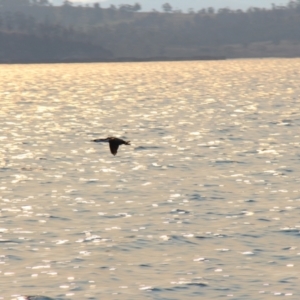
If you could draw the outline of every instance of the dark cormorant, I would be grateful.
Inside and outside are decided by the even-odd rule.
[[[108,137],[105,139],[95,139],[91,141],[96,142],[108,142],[110,147],[110,150],[113,155],[116,155],[117,153],[118,147],[123,144],[126,145],[130,145],[130,141],[125,141],[121,139],[114,137]]]

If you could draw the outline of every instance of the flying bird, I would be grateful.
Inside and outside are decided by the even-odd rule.
[[[109,143],[111,153],[115,156],[120,145],[124,144],[125,145],[130,145],[130,141],[125,141],[121,139],[114,137],[108,137],[105,139],[95,139],[91,141],[96,142],[105,142]]]

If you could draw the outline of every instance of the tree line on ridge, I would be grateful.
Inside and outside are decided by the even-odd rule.
[[[276,48],[280,56],[300,56],[300,0],[290,1],[285,6],[278,6],[274,5],[268,9],[252,7],[245,11],[226,8],[216,10],[210,7],[196,12],[191,9],[187,14],[173,9],[169,3],[165,3],[162,8],[165,12],[142,12],[141,4],[137,3],[132,5],[124,4],[117,7],[102,8],[98,2],[87,6],[74,5],[69,1],[64,1],[64,5],[58,6],[52,5],[49,0],[0,0],[0,62],[27,61],[64,61],[80,60],[95,61],[121,59],[150,59],[155,57],[170,58],[182,57],[186,58],[205,57],[237,57],[270,56]]]

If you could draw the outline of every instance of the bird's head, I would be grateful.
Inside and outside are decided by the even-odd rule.
[[[96,139],[90,141],[94,142],[109,142],[110,140],[109,136],[108,138],[102,139]]]

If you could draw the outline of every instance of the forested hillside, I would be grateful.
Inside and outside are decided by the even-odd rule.
[[[0,0],[0,62],[25,61],[91,61],[132,59],[175,58],[244,57],[279,56],[300,56],[300,1],[291,1],[284,6],[274,6],[270,9],[250,8],[246,11],[225,9],[215,10],[211,8],[185,14],[178,11],[173,11],[171,6],[166,4],[164,8],[164,13],[154,11],[149,13],[140,12],[141,6],[137,3],[133,5],[123,5],[106,9],[101,8],[100,4],[96,3],[91,6],[75,6],[70,2],[66,0],[62,6],[54,6],[47,0]]]

